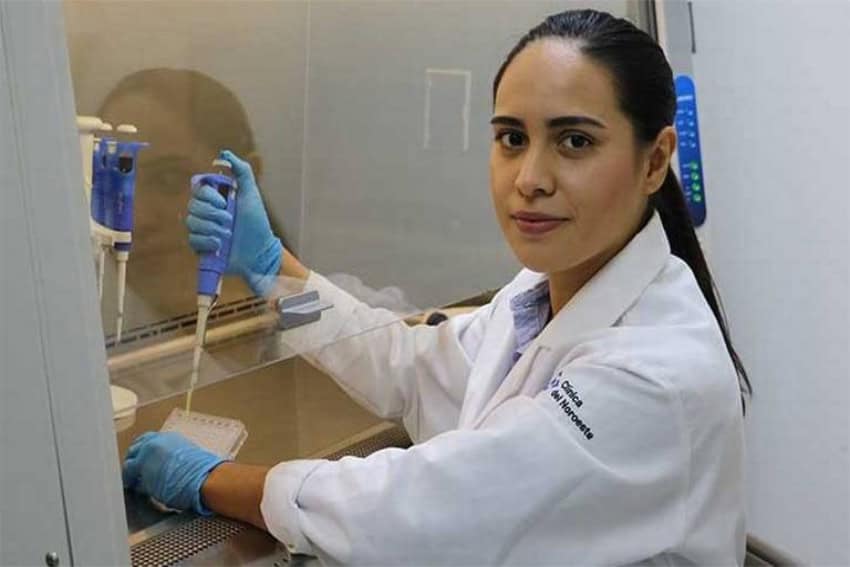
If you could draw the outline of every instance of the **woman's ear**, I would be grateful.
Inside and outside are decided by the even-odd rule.
[[[253,150],[246,155],[242,158],[249,163],[257,181],[259,182],[262,177],[263,171],[263,161],[257,150]]]
[[[661,130],[653,143],[652,148],[648,156],[648,165],[644,182],[644,194],[650,195],[658,191],[663,183],[670,165],[671,160],[677,144],[677,135],[675,129],[671,126],[667,126]]]

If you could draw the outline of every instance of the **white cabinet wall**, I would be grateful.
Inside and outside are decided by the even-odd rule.
[[[123,506],[102,336],[97,318],[96,296],[86,218],[72,96],[60,5],[49,0],[32,0],[25,2],[0,2],[0,226],[3,232],[0,241],[0,334],[2,341],[0,365],[0,565],[50,565],[49,556],[62,565],[117,565],[129,563]]]
[[[842,0],[795,2],[701,0],[693,3],[696,49],[692,62],[697,85],[713,270],[723,298],[735,344],[749,371],[755,392],[747,417],[749,494],[748,499],[748,531],[813,565],[850,565],[850,268],[850,185],[846,172],[850,159],[850,3]]]

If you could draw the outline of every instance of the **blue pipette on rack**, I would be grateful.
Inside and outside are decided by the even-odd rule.
[[[193,390],[198,380],[201,355],[205,340],[206,329],[209,313],[221,292],[222,279],[229,261],[236,215],[237,185],[232,175],[232,166],[227,160],[215,159],[212,164],[219,172],[204,174],[195,180],[198,184],[212,186],[227,202],[226,210],[230,213],[231,225],[227,227],[229,235],[221,238],[221,244],[217,251],[202,254],[199,261],[197,285],[197,300],[198,312],[192,370],[189,389],[186,402],[186,412],[190,411]]]
[[[121,343],[123,329],[124,301],[126,285],[126,269],[132,242],[135,190],[138,152],[149,145],[143,142],[129,141],[120,141],[113,138],[102,138],[95,141],[93,155],[91,201],[91,213],[93,233],[100,246],[98,265],[98,275],[99,289],[102,296],[103,275],[106,252],[111,249],[115,252],[117,272],[117,307],[115,344]],[[135,126],[123,125],[116,130],[121,133],[137,133]]]

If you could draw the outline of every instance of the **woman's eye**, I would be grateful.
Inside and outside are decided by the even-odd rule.
[[[560,144],[564,147],[571,150],[581,150],[593,144],[592,140],[584,135],[576,134],[570,134],[562,138]]]
[[[496,135],[498,140],[505,149],[516,149],[525,144],[525,136],[521,132],[513,131],[508,132],[502,132]]]

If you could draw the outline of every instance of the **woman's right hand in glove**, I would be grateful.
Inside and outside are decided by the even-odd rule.
[[[273,232],[250,164],[228,150],[223,150],[218,158],[230,162],[237,186],[236,218],[232,236],[231,250],[227,271],[241,276],[257,296],[267,296],[274,286],[276,278],[281,268],[283,248],[280,240]],[[192,196],[190,200],[186,222],[189,232],[189,244],[198,254],[215,252],[221,247],[222,239],[230,236],[231,216],[226,209],[227,205],[225,198],[220,195],[216,189],[203,183],[204,175],[194,175],[192,179]]]

